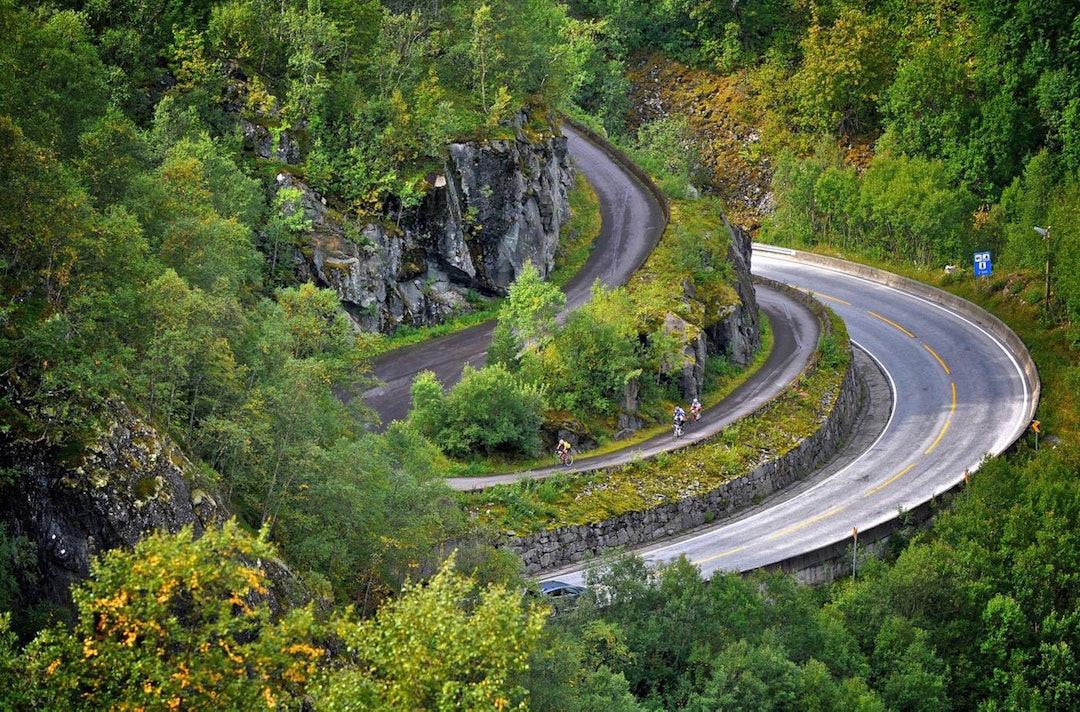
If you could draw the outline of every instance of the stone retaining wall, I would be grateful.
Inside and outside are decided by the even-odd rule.
[[[626,513],[615,518],[592,524],[561,527],[522,537],[509,537],[500,544],[520,555],[528,575],[567,567],[599,556],[611,549],[640,546],[676,535],[734,514],[812,472],[832,456],[847,438],[860,410],[863,391],[855,363],[852,358],[835,398],[823,414],[820,428],[778,459],[763,463],[745,475],[734,479],[707,493],[640,511]],[[824,332],[832,327],[821,303],[781,283],[769,281],[769,287],[787,292],[810,306],[822,319]],[[815,360],[806,369],[816,368]]]

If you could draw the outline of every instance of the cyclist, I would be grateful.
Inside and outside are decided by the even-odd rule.
[[[676,406],[674,411],[673,418],[674,434],[675,438],[680,438],[683,432],[683,428],[686,418],[686,414],[681,406]]]
[[[690,414],[692,421],[697,421],[701,416],[702,405],[699,398],[695,397],[692,402],[690,409]]]
[[[565,438],[560,438],[556,448],[557,455],[562,463],[566,464],[570,453],[571,447],[570,443],[565,440]]]

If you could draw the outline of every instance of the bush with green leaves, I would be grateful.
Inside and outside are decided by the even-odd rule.
[[[537,356],[535,360],[526,364],[525,370],[535,381],[547,384],[549,399],[554,407],[581,415],[589,413],[611,415],[617,411],[628,381],[640,375],[641,370],[636,346],[639,342],[637,329],[633,321],[633,311],[628,293],[623,289],[610,291],[595,287],[590,302],[570,315],[563,329]]]
[[[423,372],[414,379],[412,389],[413,409],[409,417],[415,426],[449,455],[463,458],[478,453],[491,455],[500,453],[534,455],[538,453],[540,445],[539,431],[542,424],[545,399],[542,389],[526,382],[500,365],[493,364],[479,370],[465,366],[461,380],[448,393],[444,393],[441,385],[432,372]]]

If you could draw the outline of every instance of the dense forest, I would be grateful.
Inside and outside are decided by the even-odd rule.
[[[233,519],[204,533],[153,534],[132,548],[104,552],[64,607],[38,598],[35,545],[18,529],[0,531],[0,704],[10,709],[549,709],[553,710],[764,709],[1070,709],[1080,706],[1080,498],[1077,432],[1080,373],[1080,8],[1063,0],[704,1],[380,0],[0,2],[0,179],[0,484],[6,497],[44,462],[73,466],[126,407],[182,449],[188,475],[211,490]],[[340,211],[387,223],[422,200],[450,142],[553,132],[560,111],[599,128],[640,162],[674,200],[719,202],[761,239],[852,256],[944,285],[1000,314],[1028,343],[1044,378],[1041,448],[1022,440],[1008,455],[988,462],[928,530],[894,537],[887,558],[850,580],[817,590],[774,575],[702,577],[686,562],[654,570],[632,556],[605,561],[590,577],[606,598],[555,611],[525,594],[517,560],[483,544],[442,480],[455,441],[431,423],[450,395],[418,379],[418,417],[376,434],[360,400],[341,397],[368,385],[369,339],[355,330],[332,292],[298,280],[280,255],[303,246],[296,194],[275,185],[282,171],[306,181]],[[536,319],[508,305],[500,361],[476,386],[528,400],[537,392],[516,377],[538,365],[515,358]],[[662,356],[659,340],[634,354],[617,347],[631,336],[586,311],[574,327],[622,359],[609,382]],[[969,262],[975,250],[992,250],[996,274],[985,285],[941,268]],[[611,386],[598,377],[595,392],[552,393],[562,407],[609,408]],[[641,78],[649,62],[678,68],[663,91]],[[251,132],[271,137],[271,159],[251,151]],[[768,199],[749,200],[754,186],[732,177],[734,167],[764,188]],[[558,297],[530,277],[521,284],[554,305]],[[606,311],[634,312],[616,291]],[[529,356],[567,360],[571,350]],[[264,562],[290,572],[284,584]]]

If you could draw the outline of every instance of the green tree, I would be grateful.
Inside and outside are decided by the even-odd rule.
[[[100,399],[123,389],[133,354],[128,349],[131,325],[139,323],[138,288],[153,270],[144,235],[129,213],[119,208],[102,216],[54,155],[27,140],[21,130],[5,118],[0,118],[0,146],[5,156],[0,175],[13,192],[0,209],[0,230],[6,238],[0,244],[0,315],[6,327],[0,338],[0,356],[8,389],[3,396],[23,403],[13,408],[12,413],[47,415],[22,422],[42,437],[63,439],[67,430],[94,424],[93,407]],[[37,401],[41,397],[54,402],[51,407]]]
[[[133,122],[115,110],[109,110],[84,132],[79,139],[79,154],[74,164],[80,175],[82,183],[93,197],[97,208],[101,210],[124,201],[137,177],[150,168],[149,148]]]
[[[780,244],[812,246],[820,241],[819,226],[821,222],[821,214],[817,204],[816,187],[830,161],[817,155],[806,159],[801,159],[791,152],[784,151],[777,159],[772,181],[772,187],[777,197],[777,208],[762,227],[762,239]]]
[[[643,124],[638,130],[633,147],[635,157],[646,171],[654,176],[666,195],[679,198],[686,198],[689,187],[701,181],[702,161],[698,142],[691,129],[688,119],[683,116],[673,116]]]
[[[889,51],[892,41],[890,29],[884,22],[857,9],[848,9],[841,12],[832,25],[816,24],[811,26],[803,42],[804,60],[792,78],[802,119],[815,131],[848,135],[873,126],[877,122],[878,100],[884,90],[892,81],[896,63]]]
[[[879,632],[875,647],[873,665],[883,699],[893,709],[931,710],[942,709],[948,705],[947,682],[944,663],[936,654],[926,632],[905,619],[891,616]]]
[[[826,242],[844,249],[856,248],[858,238],[861,234],[858,223],[855,217],[858,213],[860,182],[854,169],[835,166],[828,166],[816,181],[813,188],[813,197],[819,225],[818,235]]]
[[[553,406],[580,414],[613,414],[622,401],[626,383],[642,374],[635,345],[638,341],[637,331],[632,321],[633,309],[625,290],[606,291],[598,283],[594,287],[589,303],[571,313],[559,335],[544,348],[534,363],[529,364],[525,371],[535,382],[544,383]]]
[[[414,377],[410,390],[412,405],[409,416],[409,420],[422,434],[434,440],[441,429],[446,405],[446,398],[443,387],[433,372],[429,371],[422,371]]]
[[[429,581],[407,585],[401,598],[383,605],[374,619],[337,629],[346,647],[344,668],[327,671],[311,695],[319,709],[333,710],[346,709],[527,709],[526,691],[513,683],[539,639],[546,615],[544,607],[526,607],[519,592],[492,585],[478,590],[470,580],[454,574],[452,558]]]
[[[76,154],[80,135],[105,113],[108,99],[105,68],[91,43],[84,15],[71,11],[43,7],[24,8],[9,0],[0,4],[0,65],[3,69],[3,79],[0,83],[0,115],[7,115],[28,139],[66,159]]]
[[[248,296],[259,283],[262,259],[254,246],[253,227],[263,216],[261,190],[255,181],[245,176],[232,161],[221,156],[218,149],[206,135],[193,140],[183,139],[166,149],[164,161],[154,173],[143,176],[138,186],[139,200],[132,208],[142,222],[156,256],[190,284],[206,291],[220,290],[236,296]]]
[[[492,363],[506,364],[528,360],[555,336],[558,329],[556,318],[565,305],[567,297],[558,287],[542,279],[538,270],[530,261],[526,261],[509,290],[509,295],[500,312],[498,325],[492,339],[498,338]],[[517,370],[516,364],[511,370]]]
[[[885,91],[881,102],[885,131],[880,143],[882,149],[919,157],[944,160],[950,167],[950,171],[957,179],[962,173],[956,163],[964,135],[975,118],[977,107],[975,82],[971,74],[966,39],[962,27],[956,30],[956,37],[946,37],[914,44],[909,55],[900,61],[895,78]]]
[[[975,200],[966,190],[953,188],[953,184],[942,162],[882,155],[877,157],[865,174],[860,189],[861,218],[865,221],[869,233],[864,241],[864,247],[872,247],[881,254],[889,253],[924,264],[939,262],[955,262],[972,249],[965,237],[971,233],[971,217]]]

